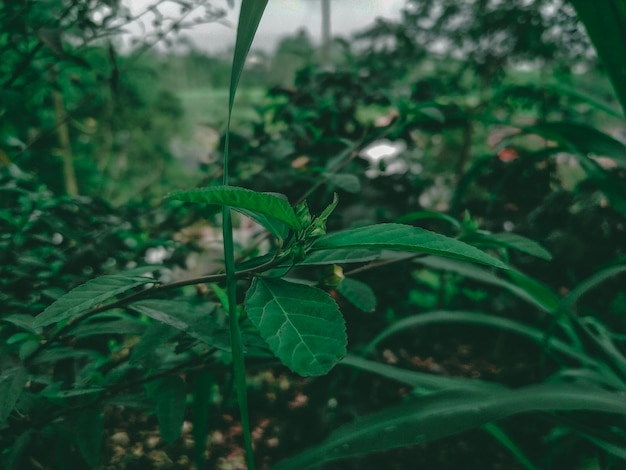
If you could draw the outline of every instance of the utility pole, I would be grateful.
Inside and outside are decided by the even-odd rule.
[[[54,66],[50,71],[51,81],[54,87],[52,93],[54,111],[57,123],[57,131],[60,147],[60,151],[63,161],[63,169],[65,188],[67,194],[72,197],[78,197],[78,186],[75,171],[69,134],[68,117],[66,113],[63,97],[58,88],[58,67]]]
[[[322,61],[325,66],[331,66],[331,19],[330,0],[321,0],[322,14]]]

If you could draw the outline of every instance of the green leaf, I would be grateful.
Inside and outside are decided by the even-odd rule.
[[[570,309],[577,303],[580,298],[607,280],[625,272],[626,272],[626,265],[617,265],[615,266],[610,266],[599,271],[580,283],[567,294],[562,301],[564,306],[569,309]]]
[[[189,202],[221,205],[230,207],[235,209],[248,211],[260,214],[264,216],[271,217],[285,224],[295,230],[300,229],[300,224],[293,209],[289,204],[287,200],[273,194],[257,192],[243,188],[227,186],[212,186],[214,187],[199,188],[186,191],[176,191],[169,194],[168,198]]]
[[[25,368],[20,366],[7,370],[5,370],[0,378],[0,424],[4,424],[12,412],[26,385],[28,378],[28,374]]]
[[[97,398],[104,390],[104,388],[98,387],[79,389],[60,389],[61,386],[59,382],[55,382],[40,392],[40,396],[54,400],[62,400],[75,397],[83,397],[90,400]]]
[[[402,216],[397,219],[396,222],[404,224],[410,222],[414,222],[424,220],[441,220],[446,222],[457,232],[461,232],[461,224],[455,219],[445,214],[433,211],[428,211],[424,210],[409,213]]]
[[[25,360],[31,356],[38,348],[39,350],[40,343],[39,339],[35,340],[33,339],[22,343],[19,347],[19,352],[18,354],[21,361]]]
[[[492,233],[475,232],[462,237],[462,240],[475,246],[488,247],[501,247],[515,250],[548,261],[552,259],[552,255],[543,247],[538,243],[521,235],[507,232],[491,234]]]
[[[227,277],[227,287],[229,300],[230,328],[230,336],[232,349],[234,380],[243,431],[244,442],[246,451],[246,462],[249,470],[254,470],[255,466],[248,412],[246,377],[243,346],[239,326],[237,304],[236,306],[237,288],[235,274],[234,247],[231,214],[227,205],[223,210],[223,236],[224,258]],[[230,151],[230,127],[235,96],[248,53],[268,0],[243,0],[240,10],[230,83],[229,94],[228,114],[225,139],[224,154],[223,183],[226,187],[229,181]],[[300,226],[295,214],[287,212],[288,218],[287,224],[298,230]],[[280,220],[275,214],[269,214]]]
[[[606,452],[615,456],[623,460],[626,460],[626,447],[623,443],[619,444],[615,444],[604,439],[595,437],[586,433],[579,433],[583,438],[588,440]]]
[[[123,273],[116,275],[107,275],[91,280],[84,284],[77,287],[58,299],[35,318],[32,328],[42,327],[67,320],[121,294],[143,285],[157,282],[152,278],[133,274]]]
[[[613,172],[604,170],[596,161],[587,158],[581,155],[575,154],[581,167],[586,173],[590,180],[594,182],[598,189],[604,193],[610,202],[612,206],[624,216],[626,216],[626,188],[623,182],[619,176]]]
[[[91,468],[97,467],[100,460],[100,454],[102,446],[102,440],[104,432],[104,417],[102,409],[97,407],[88,409],[79,412],[74,416],[70,420],[73,432],[73,438],[81,452],[85,460]]]
[[[329,217],[337,206],[339,201],[338,196],[335,192],[333,195],[333,201],[324,209],[320,215],[313,220],[313,226],[320,227],[324,229],[324,233],[325,235],[326,223]]]
[[[515,414],[540,411],[550,412],[563,411],[575,411],[626,414],[624,403],[626,396],[622,393],[613,393],[602,389],[575,384],[555,384],[548,383],[512,390],[493,390],[488,392],[472,390],[441,392],[410,400],[357,419],[334,432],[324,442],[302,453],[277,464],[272,470],[305,469],[320,466],[331,461],[365,455],[374,452],[414,445],[457,434]]]
[[[600,59],[603,63],[624,111],[626,114],[626,4],[621,0],[606,0],[600,1],[578,0],[570,0],[575,8],[579,18],[584,25]]]
[[[323,250],[310,252],[303,261],[297,263],[302,266],[313,265],[341,264],[346,263],[356,263],[380,259],[381,253],[370,250],[358,249],[329,249],[327,250]]]
[[[575,88],[563,84],[559,82],[555,82],[547,85],[546,88],[563,95],[570,96],[583,102],[614,117],[623,118],[623,116],[619,111],[609,104],[597,98],[587,94]]]
[[[375,310],[377,302],[374,292],[367,284],[351,278],[346,278],[338,285],[337,289],[342,296],[356,307],[365,312],[371,312]]]
[[[61,346],[57,347],[53,347],[45,350],[32,359],[32,363],[35,364],[54,363],[66,359],[88,359],[92,361],[99,361],[104,360],[106,356],[100,352],[92,349],[80,349],[73,347],[66,347]]]
[[[347,341],[345,324],[336,304],[332,298],[323,291],[314,287],[293,283],[278,279],[255,278],[245,298],[245,307],[250,319],[275,354],[285,365],[298,374],[306,376],[326,374],[345,354]]]
[[[133,349],[130,357],[129,364],[134,365],[147,359],[148,361],[154,357],[153,355],[158,347],[166,343],[175,336],[179,334],[180,330],[174,328],[167,324],[155,322],[151,324],[146,328],[139,341]]]
[[[236,43],[234,53],[230,85],[229,113],[232,110],[235,96],[248,53],[257,30],[268,0],[243,0],[238,23]]]
[[[216,380],[214,372],[200,372],[194,374],[193,385],[193,401],[192,408],[193,426],[194,448],[196,468],[200,469],[204,467],[206,446],[207,439],[209,432],[209,423],[211,408],[211,401],[212,389]]]
[[[595,160],[589,158],[589,154],[599,155],[609,157],[622,166],[626,168],[626,146],[619,141],[591,127],[585,125],[567,122],[540,123],[527,129],[527,130],[563,144],[572,152],[587,175],[607,197],[616,210],[626,216],[626,190],[620,178],[612,172],[604,170]]]
[[[6,470],[16,470],[23,469],[22,461],[24,457],[24,452],[28,449],[35,430],[29,429],[21,434],[11,445],[10,449],[5,450],[9,453],[4,455],[2,461],[6,467]]]
[[[437,122],[441,123],[445,123],[446,119],[445,115],[442,110],[430,104],[438,105],[436,102],[429,102],[427,103],[423,103],[417,106],[416,109],[419,113]]]
[[[510,280],[504,279],[480,267],[464,262],[456,260],[430,257],[418,258],[414,262],[432,269],[443,270],[456,273],[463,276],[482,282],[500,287],[507,290],[521,299],[548,313],[555,313],[558,307],[560,301],[559,297],[546,286],[531,278],[515,270],[511,269],[504,272],[506,277],[510,278]]]
[[[360,180],[356,175],[350,174],[335,174],[329,173],[322,176],[328,181],[328,183],[332,186],[350,193],[358,193],[361,188]]]
[[[472,246],[452,238],[433,232],[419,228],[400,224],[378,224],[329,234],[319,239],[313,246],[312,250],[321,250],[350,248],[380,250],[389,250],[416,253],[422,253],[474,262],[505,269],[509,269],[503,262]]]
[[[268,216],[255,212],[238,208],[240,209],[235,209],[240,213],[256,222],[267,230],[273,235],[281,239],[285,239],[289,234],[289,229],[287,225],[276,218]]]
[[[170,326],[189,335],[190,336],[210,345],[223,350],[230,350],[227,332],[216,320],[211,314],[215,307],[213,304],[204,304],[201,311],[195,308],[187,302],[183,301],[169,300],[144,300],[132,304],[130,307],[136,310],[159,322]]]
[[[573,150],[586,156],[590,154],[609,157],[613,159],[618,163],[622,165],[626,165],[626,145],[612,137],[588,125],[571,122],[543,122],[525,129],[529,132],[535,133],[548,139],[556,141],[567,146]]]
[[[142,409],[149,409],[152,404],[146,400],[146,394],[142,392],[113,396],[102,401],[103,405],[107,405],[124,407]]]
[[[368,344],[365,351],[370,352],[379,344],[393,335],[415,328],[435,325],[450,324],[466,324],[493,328],[516,335],[522,336],[536,343],[550,353],[557,353],[565,357],[579,361],[583,365],[593,367],[598,364],[593,358],[577,350],[562,340],[547,336],[543,330],[529,326],[517,321],[483,313],[463,311],[435,311],[406,317],[394,323],[380,333]]]
[[[10,314],[12,315],[3,316],[0,321],[4,321],[12,324],[20,328],[36,334],[40,333],[39,329],[33,327],[34,319],[33,315],[23,314]]]
[[[455,389],[464,390],[472,389],[486,391],[493,389],[501,389],[506,387],[499,384],[487,382],[481,380],[475,379],[470,380],[461,378],[439,376],[429,373],[413,371],[369,360],[349,354],[339,364],[372,373],[410,386],[423,391],[431,391],[451,390]]]
[[[489,422],[482,427],[487,432],[504,447],[511,452],[522,466],[528,470],[539,470],[519,447],[504,431],[501,427]]]
[[[178,376],[168,376],[158,381],[155,385],[153,396],[156,402],[156,412],[159,423],[161,436],[166,443],[172,444],[177,440],[181,433],[185,415],[186,401],[186,389],[184,381]]]
[[[129,318],[122,318],[115,320],[92,322],[96,317],[92,317],[91,322],[79,325],[72,329],[71,335],[77,338],[81,338],[100,335],[118,335],[122,334],[127,335],[139,335],[143,333],[147,326],[135,319]]]

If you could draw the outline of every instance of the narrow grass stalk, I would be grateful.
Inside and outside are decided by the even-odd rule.
[[[223,210],[223,240],[226,271],[230,335],[235,386],[246,451],[246,461],[249,470],[254,470],[254,459],[248,411],[246,373],[243,346],[239,323],[239,316],[237,308],[237,281],[235,274],[234,245],[233,241],[232,222],[230,208],[225,206]]]
[[[230,334],[232,353],[234,379],[244,438],[248,470],[255,470],[254,459],[248,412],[245,362],[238,314],[236,297],[237,293],[233,236],[231,210],[227,205],[223,207],[223,241],[230,323]],[[229,186],[229,161],[230,127],[235,95],[248,53],[268,0],[243,0],[240,11],[230,84],[228,114],[225,140],[224,157],[223,186]]]
[[[229,324],[234,380],[246,453],[246,461],[248,470],[254,470],[255,466],[248,410],[246,371],[243,344],[239,323],[239,313],[237,307],[237,288],[231,207],[224,205],[222,215],[223,241],[228,303],[226,307],[229,313]],[[231,88],[231,102],[229,108],[224,151],[224,161],[223,186],[229,185],[229,143],[230,137],[229,133],[234,92]]]

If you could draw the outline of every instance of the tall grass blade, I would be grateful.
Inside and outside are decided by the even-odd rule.
[[[429,392],[458,389],[459,390],[470,390],[488,391],[494,389],[501,389],[505,387],[496,383],[486,382],[478,379],[470,380],[455,377],[439,376],[428,373],[409,370],[373,361],[349,354],[339,364],[363,371],[371,373],[411,386],[416,389],[423,392]]]
[[[547,349],[548,352],[557,353],[570,359],[576,360],[581,364],[591,368],[597,363],[590,357],[563,341],[552,337],[547,338],[545,332],[537,328],[525,325],[517,321],[482,313],[463,311],[436,311],[410,316],[396,322],[377,335],[367,346],[366,352],[370,352],[380,343],[395,334],[407,331],[407,329],[428,326],[446,324],[466,324],[493,328],[513,334],[525,337]]]
[[[305,469],[320,466],[327,462],[365,455],[374,452],[414,445],[448,436],[479,427],[506,417],[527,412],[583,411],[588,412],[626,414],[624,403],[626,395],[606,391],[599,388],[573,384],[555,384],[546,383],[513,390],[494,390],[487,393],[473,390],[442,392],[423,397],[416,398],[357,419],[332,433],[328,439],[320,444],[275,466],[272,470]]]
[[[442,270],[455,273],[474,280],[499,287],[505,289],[519,298],[547,313],[555,313],[559,303],[559,297],[555,294],[546,286],[523,274],[513,269],[507,270],[505,276],[512,279],[508,280],[493,273],[481,267],[468,263],[457,260],[447,259],[429,256],[430,257],[418,258],[414,262],[432,269]]]
[[[246,375],[243,346],[239,322],[237,302],[233,232],[231,210],[227,205],[223,207],[223,241],[227,288],[229,301],[228,309],[230,317],[230,332],[233,360],[233,370],[236,390],[246,450],[246,459],[248,470],[253,470],[255,467],[248,413]],[[238,23],[237,36],[230,79],[228,114],[224,150],[223,177],[223,186],[229,186],[229,161],[230,127],[233,107],[237,89],[248,53],[268,0],[242,0],[242,4]]]
[[[571,0],[580,20],[584,25],[598,55],[604,64],[605,68],[624,111],[626,114],[626,3],[622,0],[604,0],[600,1],[580,0]]]
[[[539,470],[526,455],[504,431],[501,427],[493,423],[489,423],[482,427],[488,433],[510,452],[511,452],[523,467],[528,470]]]
[[[564,306],[569,309],[573,308],[580,298],[607,280],[612,278],[622,273],[626,272],[626,264],[621,265],[611,266],[593,274],[593,275],[577,285],[574,289],[572,289],[562,301]]]

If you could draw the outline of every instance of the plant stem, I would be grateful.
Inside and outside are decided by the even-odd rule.
[[[248,411],[245,361],[239,321],[239,315],[237,307],[237,281],[235,269],[233,236],[232,231],[232,223],[230,207],[225,206],[223,210],[223,233],[228,303],[230,335],[235,386],[246,451],[246,459],[249,470],[254,470],[254,459]]]
[[[225,205],[222,212],[223,216],[223,242],[228,302],[230,338],[232,351],[233,371],[236,392],[244,440],[246,459],[248,470],[254,470],[255,466],[248,410],[245,361],[239,321],[239,315],[237,307],[237,280],[236,276],[231,207]],[[233,87],[231,82],[231,89],[225,139],[223,171],[223,186],[229,186],[229,166],[230,128],[236,85]]]

